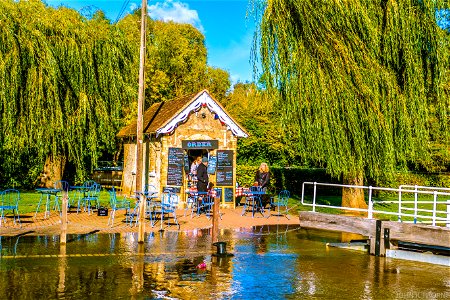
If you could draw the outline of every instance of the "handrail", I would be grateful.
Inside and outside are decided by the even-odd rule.
[[[309,182],[303,182],[302,186],[301,201],[302,205],[308,206],[312,206],[312,211],[315,212],[317,207],[326,208],[338,209],[363,212],[367,213],[367,218],[372,219],[374,213],[390,215],[397,215],[397,220],[402,223],[402,217],[413,217],[414,223],[419,219],[431,219],[432,225],[436,227],[436,223],[445,223],[450,228],[450,199],[438,200],[439,196],[450,196],[450,188],[431,187],[406,185],[402,185],[397,188],[391,188],[340,184]],[[368,209],[337,206],[321,204],[317,204],[317,186],[349,188],[368,190]],[[397,192],[399,196],[397,201],[393,200],[382,200],[374,201],[372,196],[373,190],[380,191]],[[379,210],[374,209],[374,203],[386,203],[393,204],[398,203],[398,212]],[[305,186],[313,185],[313,196],[312,203],[305,202]],[[420,194],[433,195],[433,201],[421,201],[417,198]],[[401,198],[403,193],[414,193],[414,201],[406,201]],[[432,209],[419,208],[419,204],[427,204],[432,206]],[[437,210],[438,205],[447,205],[447,211]],[[414,208],[403,206],[401,204],[414,204]],[[438,216],[447,214],[445,217]],[[407,212],[413,210],[412,214]],[[422,213],[430,213],[431,215],[424,214]]]

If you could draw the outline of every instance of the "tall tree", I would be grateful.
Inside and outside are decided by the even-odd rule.
[[[279,127],[277,120],[277,113],[274,111],[272,101],[270,101],[269,95],[259,88],[253,83],[237,83],[229,94],[223,103],[228,112],[241,124],[247,129],[250,135],[247,139],[238,139],[238,154],[237,158],[239,163],[248,164],[257,164],[264,162],[274,165],[289,165],[296,159],[291,151],[291,145],[286,139]]]
[[[147,42],[146,79],[146,108],[155,102],[169,100],[182,95],[196,92],[207,87],[219,99],[225,97],[225,93],[230,87],[229,73],[220,69],[207,66],[207,53],[204,35],[197,29],[191,25],[172,22],[165,22],[148,19]],[[117,26],[126,33],[127,38],[130,42],[135,44],[139,37],[138,25],[140,16],[137,11],[121,19]]]
[[[429,124],[430,114],[435,117],[440,133],[448,144],[449,130],[449,99],[448,90],[443,89],[446,51],[444,40],[446,33],[436,25],[436,10],[448,8],[448,1],[392,0],[373,1],[369,0],[344,1],[306,0],[254,0],[254,4],[258,13],[259,26],[256,32],[254,54],[259,49],[262,66],[262,80],[277,101],[277,108],[282,114],[282,120],[298,138],[298,147],[302,155],[325,164],[328,172],[337,177],[342,176],[344,183],[362,185],[365,176],[376,180],[389,175],[398,167],[406,166],[407,162],[429,156]],[[343,204],[355,207],[366,207],[361,193],[348,193],[344,193]]]
[[[102,156],[110,158],[117,150],[116,134],[119,128],[135,117],[139,52],[140,10],[126,17],[116,24],[112,24],[101,11],[94,12],[88,20],[74,10],[62,7],[55,9],[47,6],[40,0],[21,1],[5,0],[0,2],[0,184],[32,186],[39,176],[43,184],[51,185],[53,181],[61,178],[68,163],[75,168],[75,179],[80,181],[85,179]],[[166,100],[180,95],[198,91],[206,86],[221,91],[230,83],[227,73],[218,69],[207,73],[206,52],[203,35],[191,25],[152,21],[148,35],[150,58],[146,67],[148,76],[146,91],[148,102]]]
[[[39,0],[21,1],[4,0],[0,2],[0,79],[1,83],[0,102],[1,153],[2,163],[9,165],[20,163],[20,158],[31,157],[44,168],[43,183],[47,185],[61,178],[66,162],[70,161],[77,166],[78,177],[81,181],[104,151],[112,151],[115,147],[115,135],[121,125],[121,108],[129,103],[136,91],[135,82],[130,75],[135,58],[122,33],[112,26],[101,14],[90,20],[83,19],[76,11],[62,7],[57,9],[49,8]]]

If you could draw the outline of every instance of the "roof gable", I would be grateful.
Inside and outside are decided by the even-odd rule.
[[[156,133],[157,136],[164,134],[171,134],[177,127],[181,123],[185,122],[191,113],[203,107],[207,107],[210,111],[215,113],[220,121],[226,125],[229,130],[237,137],[248,137],[248,133],[241,127],[209,93],[206,89],[196,94],[193,94],[177,98],[166,102],[156,103],[151,106],[144,114],[144,134]],[[133,123],[121,129],[117,135],[119,137],[136,136],[137,126],[137,122]]]

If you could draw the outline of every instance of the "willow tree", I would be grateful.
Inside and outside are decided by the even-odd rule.
[[[254,0],[259,25],[256,31],[254,49],[257,66],[257,48],[261,60],[263,81],[275,100],[283,123],[298,140],[296,147],[303,156],[324,164],[331,176],[342,177],[345,184],[362,185],[364,178],[378,179],[388,176],[411,161],[428,156],[429,124],[430,114],[434,115],[440,131],[448,143],[449,94],[443,90],[444,62],[444,51],[448,51],[443,42],[445,32],[436,25],[436,14],[437,9],[448,9],[448,1],[384,0],[380,1],[364,0],[347,1],[339,0]],[[362,193],[347,194],[344,190],[343,205],[354,207],[366,207]]]
[[[136,54],[131,50],[122,33],[99,15],[91,20],[86,20],[73,10],[61,7],[57,9],[49,8],[39,0],[23,1],[4,0],[0,2],[0,106],[1,156],[4,166],[20,163],[20,158],[33,157],[42,169],[45,161],[44,180],[50,182],[61,177],[66,163],[71,162],[76,165],[78,178],[82,180],[91,166],[95,165],[102,152],[115,151],[115,135],[121,125],[122,109],[136,93],[137,85],[132,75],[136,60]]]

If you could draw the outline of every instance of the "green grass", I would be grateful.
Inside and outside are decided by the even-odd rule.
[[[39,202],[41,195],[40,193],[32,191],[22,192],[20,194],[19,210],[20,214],[24,214],[29,213],[36,212],[37,206]],[[109,207],[109,193],[105,190],[101,190],[99,197],[99,201],[101,206]],[[77,197],[76,193],[71,191],[69,194],[69,200],[71,204],[73,198],[73,204],[76,208],[77,204]],[[40,207],[40,211],[44,211],[45,207],[45,199],[43,199]],[[51,206],[54,202],[54,197],[52,195],[51,200],[52,201]],[[62,198],[59,198],[59,205],[61,205]]]

